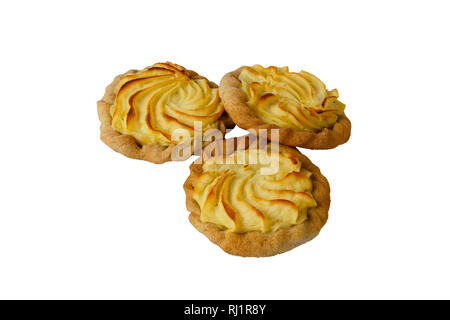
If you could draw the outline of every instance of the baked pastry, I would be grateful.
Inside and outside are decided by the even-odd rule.
[[[316,77],[308,72],[302,71],[298,73],[289,71],[288,67],[278,68],[273,66],[265,68],[259,65],[255,65],[251,67],[245,66],[227,74],[222,79],[220,85],[220,95],[224,103],[225,109],[232,119],[240,128],[256,130],[253,134],[258,134],[258,129],[267,129],[269,138],[276,139],[282,144],[313,149],[330,149],[346,142],[350,138],[351,123],[344,113],[345,105],[338,100],[338,90],[328,91],[323,83]],[[272,129],[279,129],[279,137],[271,134]]]
[[[116,77],[106,89],[104,97],[98,103],[98,112],[101,123],[101,140],[114,150],[132,158],[141,159],[157,163],[161,163],[171,160],[173,148],[181,142],[191,146],[194,129],[194,121],[201,122],[203,131],[210,129],[218,129],[224,134],[227,127],[233,126],[232,122],[226,114],[219,96],[217,85],[194,72],[172,63],[168,62],[155,64],[142,70],[131,70]],[[173,139],[172,134],[177,130],[182,130],[187,137],[181,141]],[[189,152],[186,157],[192,155],[193,150]]]
[[[216,150],[209,156],[203,153],[203,163],[193,163],[190,167],[191,173],[184,185],[187,208],[190,212],[189,219],[193,226],[225,251],[233,255],[261,257],[275,255],[289,250],[310,240],[316,236],[327,220],[330,201],[330,191],[328,181],[311,161],[296,149],[290,147],[279,145],[278,150],[269,144],[261,148],[261,140],[256,139],[252,142],[248,135],[240,138],[228,139],[217,150],[226,149],[221,156]],[[218,147],[219,142],[214,142],[205,149]]]

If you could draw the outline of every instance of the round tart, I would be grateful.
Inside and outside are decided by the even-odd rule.
[[[288,67],[279,68],[273,66],[265,68],[259,65],[255,65],[251,67],[245,66],[225,75],[222,79],[220,85],[220,94],[227,112],[235,123],[240,127],[249,130],[257,130],[253,133],[258,135],[258,129],[267,129],[270,138],[272,129],[279,129],[279,134],[273,137],[283,144],[313,149],[331,149],[349,140],[351,129],[351,123],[344,113],[345,105],[338,100],[338,90],[328,91],[322,81],[308,72],[290,72]]]
[[[193,226],[226,252],[234,255],[259,257],[270,256],[287,251],[308,241],[315,237],[327,220],[330,201],[330,188],[327,180],[310,160],[296,149],[280,145],[276,148],[270,144],[264,147],[258,146],[258,138],[251,142],[251,137],[247,136],[210,144],[207,148],[215,148],[222,143],[218,150],[227,149],[219,155],[216,151],[207,156],[204,150],[202,163],[193,163],[190,167],[191,173],[184,185],[187,208],[190,212],[189,219]]]
[[[191,145],[194,134],[194,122],[201,123],[203,132],[209,129],[218,129],[224,134],[227,127],[234,125],[224,111],[223,104],[219,96],[217,85],[194,72],[172,63],[168,62],[155,64],[142,70],[131,70],[116,77],[106,89],[104,97],[98,103],[98,112],[101,123],[101,139],[114,150],[132,158],[141,159],[157,163],[161,163],[171,160],[175,146],[181,143]],[[184,133],[184,140],[175,140],[172,136],[179,130]],[[190,152],[187,157],[192,155],[194,149]]]

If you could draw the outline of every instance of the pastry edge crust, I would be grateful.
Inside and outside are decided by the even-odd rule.
[[[328,212],[330,205],[330,187],[326,178],[321,174],[320,169],[316,166],[305,156],[295,149],[279,145],[280,148],[288,148],[295,151],[302,163],[302,167],[312,172],[311,178],[313,186],[312,194],[317,203],[317,207],[308,209],[308,220],[300,224],[285,228],[280,229],[272,233],[265,233],[257,231],[253,231],[244,233],[234,233],[225,231],[213,223],[205,223],[200,221],[200,208],[193,196],[195,183],[203,171],[202,164],[196,164],[195,162],[190,165],[190,174],[183,186],[186,194],[186,204],[187,210],[191,212],[189,216],[189,220],[194,227],[200,232],[204,234],[210,241],[217,245],[229,254],[246,257],[266,257],[276,255],[290,250],[316,237],[328,219]],[[245,136],[236,139],[245,138]]]
[[[240,127],[247,130],[252,129],[256,130],[263,129],[267,129],[269,140],[271,136],[271,129],[279,129],[279,142],[286,145],[311,149],[331,149],[343,144],[349,140],[351,133],[351,122],[343,113],[331,129],[325,128],[318,133],[291,128],[281,128],[275,125],[266,123],[256,116],[252,110],[247,105],[247,95],[241,90],[239,76],[243,67],[241,67],[233,71],[228,73],[222,78],[219,88],[219,93],[224,105],[226,111],[235,123]]]
[[[139,70],[132,69],[125,73],[116,76],[110,84],[106,87],[104,95],[97,103],[98,116],[101,123],[100,128],[100,139],[113,150],[130,158],[149,161],[153,163],[160,164],[171,160],[171,155],[175,145],[163,146],[157,143],[149,144],[141,146],[133,136],[121,133],[115,130],[112,126],[112,118],[110,114],[110,106],[114,103],[116,96],[114,90],[121,78],[127,75],[139,72]],[[219,120],[219,128],[224,135],[227,128],[233,128],[234,124],[228,115],[225,110]],[[191,70],[186,70],[192,79],[203,78],[208,81],[208,85],[212,88],[216,88],[219,86]]]

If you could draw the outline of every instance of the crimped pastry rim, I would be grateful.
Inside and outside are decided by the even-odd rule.
[[[271,129],[279,129],[279,142],[288,146],[301,147],[311,149],[331,149],[343,144],[349,140],[351,132],[351,121],[346,117],[345,113],[338,117],[337,121],[331,129],[325,128],[321,131],[317,133],[311,131],[301,130],[293,128],[282,128],[272,124],[267,123],[258,118],[254,113],[247,105],[247,95],[241,90],[239,76],[245,65],[233,71],[225,74],[221,80],[219,88],[219,94],[224,104],[225,110],[235,123],[240,127],[247,130],[252,129],[256,130],[263,129],[267,129],[269,139],[271,136]]]
[[[280,229],[272,233],[265,233],[257,231],[253,231],[244,233],[233,233],[222,230],[216,225],[212,223],[205,223],[200,221],[200,208],[193,197],[195,183],[203,171],[202,164],[192,163],[190,166],[190,174],[183,186],[186,194],[186,206],[188,211],[190,211],[189,219],[191,223],[198,231],[202,233],[212,242],[220,247],[226,252],[233,255],[248,257],[264,257],[276,255],[290,250],[312,239],[319,234],[321,229],[328,219],[328,212],[330,204],[330,188],[327,179],[321,174],[320,169],[316,166],[305,156],[296,149],[280,145],[280,149],[287,148],[296,153],[302,163],[302,167],[312,172],[311,178],[313,186],[312,194],[317,203],[317,207],[308,209],[308,220],[300,224],[285,228]],[[236,151],[238,145],[237,140],[241,139],[245,139],[249,136],[228,139],[224,141],[235,140],[234,146]]]
[[[98,116],[101,123],[100,128],[100,139],[113,150],[130,158],[149,161],[153,163],[160,164],[171,160],[171,154],[175,145],[165,146],[155,143],[147,144],[142,147],[133,136],[121,133],[115,130],[112,126],[112,118],[110,114],[110,106],[114,103],[116,96],[114,89],[122,77],[140,72],[141,70],[132,69],[125,73],[116,76],[110,84],[106,87],[104,95],[97,103]],[[219,118],[219,129],[225,134],[226,129],[234,127],[234,124],[224,109],[223,115]],[[191,79],[206,79],[211,89],[219,87],[213,82],[191,70],[185,69]]]

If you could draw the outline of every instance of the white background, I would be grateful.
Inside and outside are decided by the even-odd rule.
[[[235,298],[297,298],[450,298],[450,238],[448,125],[450,114],[449,73],[449,4],[444,1],[278,1],[26,1],[4,2],[0,5],[1,59],[0,256],[0,298]],[[194,70],[218,83],[222,75],[242,65],[274,65],[312,72],[324,81],[329,89],[337,88],[353,125],[352,136],[348,143],[333,150],[321,151],[301,150],[320,167],[331,183],[332,199],[328,222],[316,239],[287,253],[270,258],[242,258],[225,254],[189,224],[182,185],[189,173],[188,165],[194,160],[160,165],[129,159],[113,151],[100,141],[96,103],[114,76],[131,68],[141,68],[159,61],[172,61]],[[244,130],[235,130],[232,135],[242,135]]]

